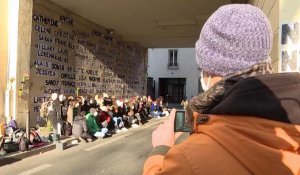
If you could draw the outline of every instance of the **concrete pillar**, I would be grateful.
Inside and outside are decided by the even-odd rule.
[[[26,76],[30,75],[30,68],[31,48],[31,44],[32,22],[33,0],[20,0],[19,12],[18,35],[18,40],[17,63],[17,71],[16,88],[17,94],[16,99],[17,97],[16,104],[16,119],[21,126],[25,127],[27,118],[29,114],[29,99],[30,81],[26,79]]]
[[[1,0],[0,3],[0,36],[1,40],[0,45],[0,63],[1,61],[0,68],[1,71],[0,76],[0,122],[5,118],[5,92],[7,84],[7,74],[8,54],[8,0]]]

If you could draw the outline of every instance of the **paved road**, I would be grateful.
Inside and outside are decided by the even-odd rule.
[[[120,133],[110,138],[103,139],[90,143],[81,143],[68,149],[63,151],[55,150],[8,164],[0,167],[0,175],[27,175],[31,174],[38,175],[103,175],[135,175],[142,174],[143,165],[151,149],[151,134],[153,130],[162,120],[153,119],[145,125],[146,126],[130,130],[126,132]]]

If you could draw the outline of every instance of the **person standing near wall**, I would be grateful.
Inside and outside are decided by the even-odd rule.
[[[58,95],[57,93],[53,93],[51,96],[51,98],[48,109],[48,120],[52,123],[54,131],[53,129],[53,131],[55,135],[61,135],[61,130],[60,132],[62,120],[61,115],[62,117],[61,112],[62,114],[60,102],[58,99]]]
[[[76,104],[76,100],[74,99],[70,99],[69,102],[67,112],[67,122],[71,124],[71,126],[73,122],[74,110]]]

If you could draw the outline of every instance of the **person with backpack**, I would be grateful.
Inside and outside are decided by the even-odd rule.
[[[153,150],[144,165],[144,175],[155,174],[166,175],[187,174],[191,175],[198,174],[262,174],[281,174],[298,175],[300,171],[300,104],[300,73],[285,73],[273,74],[269,55],[272,47],[272,31],[268,19],[260,9],[248,4],[231,4],[220,7],[206,22],[203,27],[196,45],[196,60],[201,71],[201,82],[204,92],[192,98],[186,108],[186,120],[190,128],[190,136],[184,141],[179,144],[175,145],[176,139],[182,133],[174,133],[174,122],[176,110],[172,110],[169,118],[154,131],[152,135]]]

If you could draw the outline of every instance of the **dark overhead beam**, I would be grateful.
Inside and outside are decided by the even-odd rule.
[[[241,4],[248,4],[249,2],[249,0],[231,0],[231,3],[234,4],[238,3]]]

